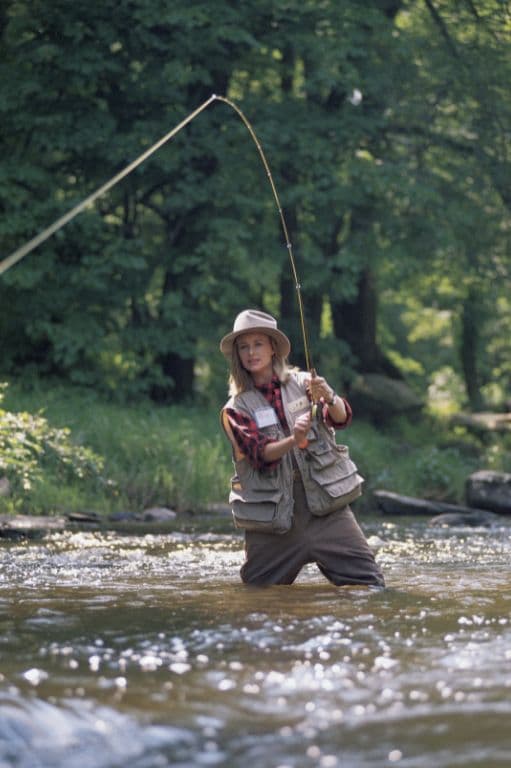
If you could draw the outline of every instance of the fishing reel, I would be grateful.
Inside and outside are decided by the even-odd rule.
[[[321,402],[317,402],[312,404],[311,409],[311,414],[312,420],[318,423],[324,423],[325,419],[324,414],[324,410],[323,406]]]

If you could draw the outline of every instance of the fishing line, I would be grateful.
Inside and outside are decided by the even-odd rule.
[[[305,358],[307,370],[312,370],[312,366],[301,291],[301,286],[299,281],[291,243],[283,211],[274,181],[265,154],[252,126],[240,108],[233,102],[225,97],[213,94],[177,125],[137,158],[95,191],[40,233],[0,261],[0,276],[4,273],[54,234],[118,183],[176,135],[181,130],[211,104],[215,101],[223,102],[232,108],[239,116],[248,130],[256,146],[267,175],[277,207],[288,252],[297,296]]]
[[[131,172],[168,141],[212,102],[217,97],[213,95],[167,134],[117,174],[52,224],[0,262],[0,275],[6,271],[54,234],[77,215]]]

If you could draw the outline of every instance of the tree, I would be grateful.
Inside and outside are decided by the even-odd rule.
[[[409,375],[423,388],[435,370],[436,340],[430,335],[420,363],[404,318],[411,306],[449,312],[458,346],[457,370],[465,376],[468,397],[475,406],[497,369],[503,383],[510,367],[503,345],[487,343],[495,329],[507,328],[502,278],[509,275],[508,135],[509,26],[502,3],[492,0],[451,3],[446,0],[372,0],[368,3],[303,0],[263,0],[255,5],[222,0],[212,9],[209,2],[158,4],[151,0],[121,0],[92,7],[60,0],[7,1],[0,19],[0,111],[2,119],[0,189],[2,253],[7,253],[104,182],[214,93],[226,94],[242,107],[266,152],[283,205],[298,268],[315,366],[347,383],[356,370]],[[55,375],[126,396],[149,394],[157,401],[183,400],[209,388],[215,401],[223,388],[224,368],[216,345],[237,311],[251,304],[277,313],[293,341],[294,361],[304,364],[294,282],[275,204],[260,159],[243,123],[228,106],[217,101],[110,193],[0,279],[0,333],[3,372]],[[492,317],[491,306],[500,306],[503,317]]]

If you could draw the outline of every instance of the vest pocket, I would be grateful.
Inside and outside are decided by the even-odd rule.
[[[352,502],[362,494],[363,479],[358,473],[356,464],[351,460],[347,446],[336,445],[328,446],[323,449],[318,446],[315,452],[310,451],[309,458],[310,477],[320,486],[320,497],[318,506],[314,505],[313,514],[317,516],[323,516],[346,506]]]
[[[239,473],[232,478],[229,498],[235,527],[250,531],[256,531],[265,533],[284,534],[290,530],[292,523],[293,502],[289,495],[285,495],[279,484],[279,477],[275,475],[265,475],[254,470],[243,460],[235,463]]]
[[[278,502],[251,502],[239,499],[233,499],[231,502],[232,513],[235,527],[249,531],[255,531],[264,533],[283,534],[289,531],[291,527],[292,518],[291,514],[285,511]]]
[[[327,498],[322,500],[324,505],[317,509],[313,510],[313,514],[317,516],[322,516],[327,515],[350,504],[362,495],[362,485],[364,481],[362,477],[356,471],[354,474],[334,483],[321,487],[328,494]]]

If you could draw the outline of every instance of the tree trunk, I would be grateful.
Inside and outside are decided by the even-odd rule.
[[[355,357],[357,362],[356,366],[360,373],[380,373],[396,379],[403,379],[402,374],[381,351],[377,341],[377,311],[378,297],[375,276],[370,267],[365,267],[361,273],[356,297],[352,302],[331,300],[332,319],[336,338],[343,338],[349,345],[352,353]]]
[[[332,319],[336,338],[342,338],[347,342],[357,361],[357,367],[362,371],[374,371],[377,366],[376,333],[375,328],[376,306],[376,298],[374,286],[374,280],[368,267],[361,274],[356,297],[352,302],[331,300]]]
[[[193,393],[194,379],[194,360],[182,357],[175,353],[170,352],[160,357],[159,361],[162,371],[168,381],[168,385],[154,385],[151,391],[151,399],[159,403],[182,402],[192,398]]]
[[[343,338],[350,346],[352,353],[356,356],[360,370],[367,372],[376,370],[380,356],[376,341],[376,315],[377,299],[374,276],[368,266],[361,274],[357,295],[352,303],[332,301],[332,316],[336,338]]]
[[[479,308],[477,286],[471,285],[462,309],[460,343],[460,356],[466,392],[471,410],[480,410],[482,406],[482,399],[480,389],[480,379],[478,367],[478,353],[480,345],[479,322]]]

